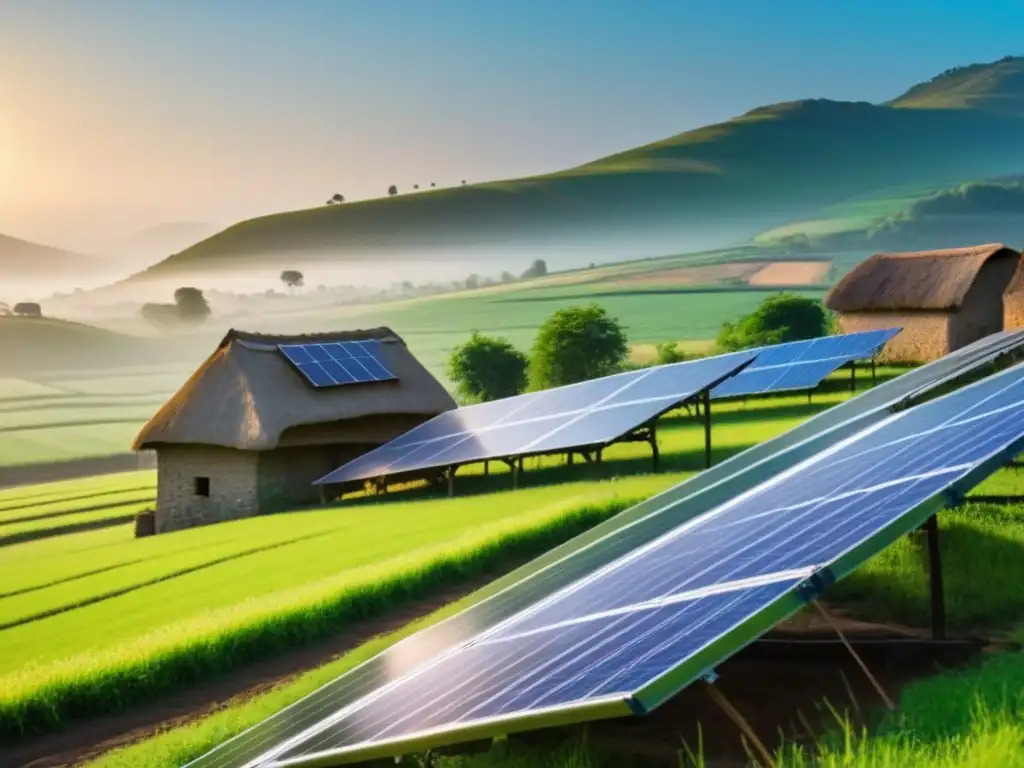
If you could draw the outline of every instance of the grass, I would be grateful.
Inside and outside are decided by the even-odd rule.
[[[254,519],[139,541],[145,589],[128,590],[88,605],[74,604],[83,580],[99,580],[88,592],[123,591],[125,574],[132,566],[60,583],[35,592],[40,598],[53,589],[68,603],[65,611],[7,629],[0,636],[0,733],[8,735],[51,728],[68,718],[117,709],[324,635],[354,618],[367,616],[488,570],[510,556],[536,554],[672,482],[667,475],[589,486],[534,489],[495,497],[482,506],[478,497],[453,501],[376,505],[371,515],[366,507]],[[165,547],[188,551],[204,545],[204,537],[228,534],[253,549],[253,531],[266,525],[273,529],[274,546],[234,558],[216,547],[206,557],[223,561],[185,572],[176,556],[172,575],[155,573],[149,559]],[[23,569],[46,563],[47,547],[40,541]],[[387,515],[393,536],[380,538],[381,517]],[[90,647],[82,646],[80,629],[88,625]]]

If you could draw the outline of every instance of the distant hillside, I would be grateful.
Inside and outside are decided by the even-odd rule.
[[[46,277],[55,273],[77,272],[83,273],[96,263],[93,258],[85,255],[31,242],[0,234],[0,268],[7,280],[20,277],[29,278]]]
[[[915,86],[902,96],[889,103],[894,106],[909,108],[940,109],[977,109],[996,112],[1003,112],[1024,116],[1024,57],[1007,57],[992,64],[977,64],[950,69],[929,81]]]
[[[448,259],[481,259],[500,249],[551,254],[568,247],[588,247],[596,258],[627,254],[633,257],[735,244],[782,222],[813,216],[826,207],[882,188],[925,183],[937,188],[1024,170],[1024,90],[1020,58],[947,72],[886,105],[810,100],[762,107],[727,122],[692,131],[554,174],[304,210],[246,220],[157,264],[144,274],[150,278],[276,265],[285,253],[291,267],[299,261],[347,261],[442,254]]]
[[[222,228],[209,222],[184,222],[166,222],[147,228],[111,245],[106,251],[122,260],[150,262],[154,260],[161,260],[169,255],[185,249],[215,234]]]

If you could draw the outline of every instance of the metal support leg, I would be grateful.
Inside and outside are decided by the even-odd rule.
[[[513,458],[511,463],[512,477],[513,482],[512,484],[513,490],[517,490],[519,483],[519,477],[521,469],[521,463],[519,459]]]
[[[571,451],[567,453],[567,462],[568,466],[573,466],[574,462],[574,453]]]
[[[712,464],[711,450],[712,444],[710,400],[710,392],[706,389],[702,396],[704,420],[704,437],[705,459],[705,468],[710,468]]]
[[[856,362],[851,360],[850,367],[851,374],[850,381],[850,390],[851,394],[856,394]]]
[[[448,468],[447,475],[447,492],[449,497],[454,497],[454,479],[455,475],[456,467],[452,466]]]
[[[484,464],[484,477],[489,476],[489,461],[485,461]]]
[[[871,357],[871,377],[872,387],[876,386],[876,361],[875,357]]]
[[[812,390],[808,389],[807,392],[807,400],[808,404],[811,404],[812,400]]]
[[[320,503],[322,506],[326,506],[327,500],[325,486],[321,485],[319,487],[319,493]]]
[[[930,589],[931,601],[932,635],[934,639],[945,639],[946,631],[945,604],[941,564],[939,532],[937,516],[933,515],[925,524],[928,542]]]

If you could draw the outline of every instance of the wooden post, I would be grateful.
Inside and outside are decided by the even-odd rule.
[[[927,533],[928,544],[931,603],[932,635],[934,639],[945,639],[946,633],[946,626],[944,594],[941,564],[939,532],[937,516],[933,515],[928,520],[925,525]]]
[[[656,430],[656,423],[652,423],[649,429],[649,440],[652,450],[652,459],[654,471],[658,471],[660,458]]]
[[[705,682],[704,687],[709,696],[733,722],[750,742],[763,761],[765,768],[776,768],[776,764],[771,754],[746,720],[742,715],[715,686],[713,683]]]
[[[710,403],[710,390],[705,390],[702,397],[704,418],[704,436],[705,458],[705,468],[710,468],[712,465],[711,451],[712,447],[711,418]]]

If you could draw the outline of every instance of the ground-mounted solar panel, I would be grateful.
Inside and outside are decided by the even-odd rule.
[[[384,362],[381,341],[373,339],[368,340],[293,344],[281,344],[277,346],[281,353],[313,386],[318,388],[352,384],[361,384],[393,380],[397,378]]]
[[[633,371],[571,385],[462,408],[443,413],[390,442],[351,461],[316,482],[320,484],[336,484],[411,473],[493,459],[548,453],[573,448],[608,444],[739,371],[754,359],[754,352],[738,352],[727,355]]]
[[[648,712],[816,596],[824,585],[840,578],[1006,463],[1024,447],[1024,366],[1017,366],[956,392],[892,416],[666,533],[464,642],[454,645],[410,672],[400,674],[262,755],[256,764],[270,766],[336,765],[548,725]]]
[[[316,725],[327,717],[439,654],[491,628],[569,584],[592,573],[618,557],[644,545],[711,508],[792,467],[800,461],[880,421],[905,400],[984,367],[1001,355],[1012,354],[1024,345],[1024,331],[995,333],[939,360],[911,370],[816,415],[783,434],[756,445],[624,511],[538,557],[474,593],[470,607],[395,644],[307,696],[193,761],[189,768],[234,768],[253,764],[263,753]]]
[[[800,390],[814,389],[827,377],[844,365],[859,360],[873,357],[892,338],[901,331],[898,327],[831,336],[758,348],[756,360],[741,373],[717,386],[711,394],[714,399]]]

